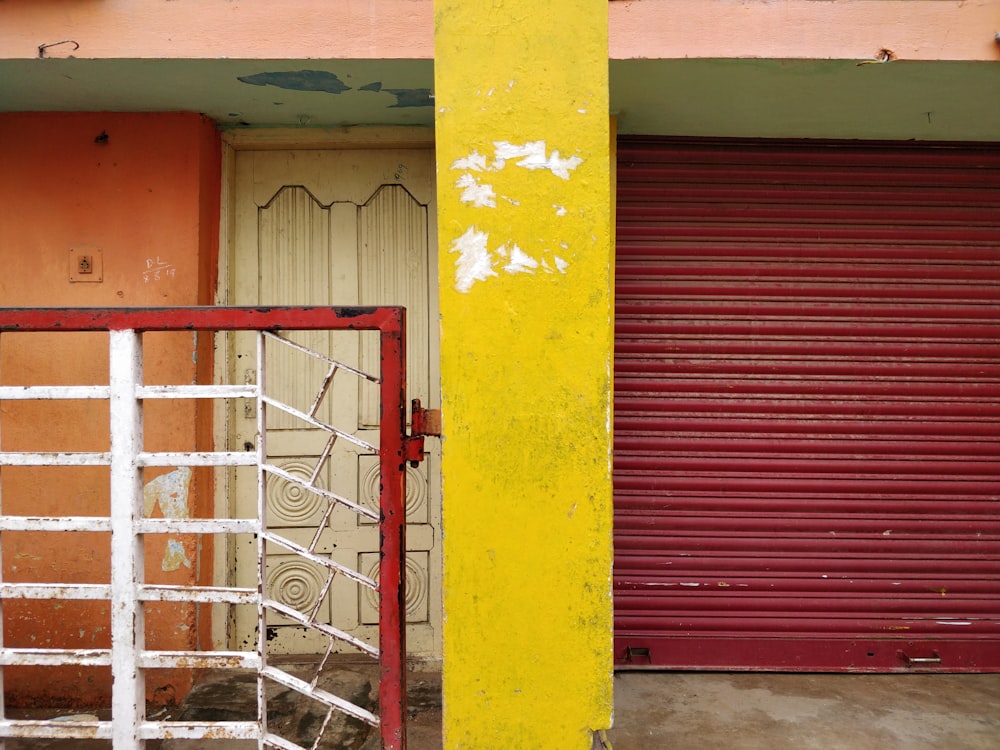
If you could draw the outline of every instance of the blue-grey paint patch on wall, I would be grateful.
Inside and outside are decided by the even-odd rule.
[[[392,89],[386,88],[381,90],[393,94],[396,98],[396,103],[392,105],[388,108],[417,107],[433,106],[433,101],[430,88],[400,89]]]
[[[382,87],[381,81],[376,81],[363,86],[359,87],[359,90],[364,91],[370,91],[379,92]]]
[[[266,72],[245,76],[239,76],[238,80],[252,85],[261,86],[271,85],[284,89],[302,91],[313,91],[339,94],[352,89],[343,83],[336,74],[327,71],[307,70],[299,71],[288,71]]]

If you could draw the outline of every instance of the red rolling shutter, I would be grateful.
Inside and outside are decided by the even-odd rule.
[[[872,143],[680,141],[624,138],[619,144],[615,368],[615,653],[618,666],[699,669],[852,670],[932,669],[967,671],[1000,670],[1000,148]]]

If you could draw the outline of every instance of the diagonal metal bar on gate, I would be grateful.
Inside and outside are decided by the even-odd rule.
[[[329,458],[336,441],[339,436],[333,432],[329,437],[320,455],[309,479],[309,484],[315,484],[321,472],[323,467]],[[310,416],[315,416],[311,412]]]
[[[301,545],[279,536],[272,532],[263,532],[263,539],[269,543],[273,543],[299,555],[314,563],[335,571],[356,582],[366,586],[374,591],[378,590],[378,583],[371,578],[347,566],[341,564],[329,558],[311,552]]]
[[[265,734],[262,739],[264,747],[271,748],[276,748],[279,750],[309,750],[311,749],[299,745],[277,735],[271,734]]]
[[[351,645],[375,658],[379,657],[379,650],[364,641],[349,634],[331,625],[310,620],[300,612],[274,600],[264,598],[263,603],[264,607],[292,620],[298,624],[316,631],[330,637]]]
[[[340,437],[368,451],[377,452],[377,447],[343,430],[324,423],[293,407],[266,395],[262,395],[261,400],[266,404],[298,418],[303,421],[329,433],[334,433]]]
[[[323,656],[313,668],[313,677],[310,683],[311,687],[315,688],[329,658],[333,652],[335,643],[332,639],[328,639],[328,644]]]
[[[279,750],[309,750],[309,749],[292,742],[273,734],[265,734],[262,738],[262,743],[264,748],[276,748]]]
[[[330,501],[339,503],[348,507],[355,512],[374,521],[378,521],[378,514],[372,510],[328,490],[310,484],[300,477],[290,473],[272,464],[263,464],[259,467],[264,471],[280,477],[285,480],[310,491]]]
[[[328,710],[318,731],[315,739],[309,750],[318,750],[321,741],[331,720],[336,713],[336,709],[331,707]],[[315,682],[311,685],[315,690]]]
[[[263,670],[264,676],[286,687],[308,696],[329,707],[333,708],[373,726],[379,726],[379,718],[367,710],[318,687],[311,687],[309,683],[271,666],[265,666]]]
[[[328,439],[321,454],[318,458],[316,464],[308,481],[310,486],[316,486],[316,482],[319,477],[323,467],[327,462],[338,437],[336,434],[331,434]],[[308,548],[309,552],[314,552],[322,537],[335,507],[335,503],[328,503],[327,507],[321,519],[316,525],[316,529]],[[319,399],[314,405],[312,414],[318,406]]]
[[[266,338],[271,338],[279,341],[284,344],[315,358],[326,362],[335,366],[336,369],[341,369],[351,373],[375,383],[381,383],[380,377],[373,375],[334,359],[328,356],[297,343],[279,334],[274,333],[270,331],[264,331],[263,334]]]
[[[309,552],[314,553],[322,538],[335,508],[337,507],[337,503],[327,503],[327,507],[319,521],[316,525],[316,529],[312,538],[307,548]]]
[[[330,388],[337,372],[340,367],[340,363],[332,363],[314,400],[309,411],[310,416],[314,418],[323,400]]]
[[[329,592],[331,586],[336,575],[335,571],[331,569],[327,571],[326,578],[323,585],[315,598],[314,603],[307,616],[309,620],[315,620],[324,601]]]

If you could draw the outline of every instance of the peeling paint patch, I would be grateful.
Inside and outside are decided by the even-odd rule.
[[[544,139],[519,145],[504,141],[494,141],[492,159],[476,150],[451,162],[450,169],[462,172],[454,184],[459,193],[459,201],[475,208],[496,208],[498,197],[514,206],[521,206],[520,200],[503,194],[497,195],[493,184],[484,182],[478,175],[501,172],[510,161],[516,166],[531,170],[545,169],[561,179],[568,180],[571,172],[585,161],[581,156],[562,157],[558,150],[549,151]],[[457,253],[455,287],[460,292],[467,293],[477,281],[484,281],[493,276],[498,276],[498,269],[510,274],[533,273],[539,270],[549,274],[566,274],[570,263],[548,249],[532,256],[512,241],[502,242],[491,251],[488,245],[489,234],[470,226],[464,234],[451,242],[450,252]],[[558,217],[569,213],[564,205],[550,204]],[[569,249],[565,242],[559,244],[565,250]]]
[[[510,259],[508,264],[504,266],[504,270],[509,273],[533,273],[535,269],[539,267],[539,262],[522,251],[515,243],[510,252]]]
[[[456,261],[456,289],[460,292],[468,292],[476,281],[484,281],[491,276],[498,276],[494,270],[487,247],[488,234],[480,231],[471,226],[463,235],[452,241],[450,251],[459,255]]]
[[[451,169],[456,170],[476,171],[479,172],[486,170],[486,157],[478,153],[475,149],[468,157],[464,157],[456,160],[451,164]]]
[[[532,274],[538,269],[550,274],[558,273],[565,274],[569,263],[547,249],[543,252],[550,255],[551,259],[544,256],[539,260],[526,253],[515,243],[503,243],[491,251],[488,246],[489,234],[470,226],[462,236],[451,242],[450,253],[459,253],[455,263],[455,287],[457,291],[467,293],[477,281],[485,281],[490,277],[500,276],[495,269],[499,267],[508,274],[527,273]]]
[[[558,150],[554,150],[549,154],[544,140],[530,141],[521,145],[514,144],[504,141],[494,142],[495,161],[493,167],[498,170],[504,168],[506,161],[517,159],[516,165],[530,170],[547,169],[557,176],[565,180],[569,180],[569,172],[576,169],[584,160],[580,157],[575,155],[564,159]]]
[[[456,188],[461,189],[463,191],[460,197],[461,201],[472,205],[476,207],[496,207],[496,195],[491,185],[479,182],[476,177],[469,173],[464,173],[456,182]]]
[[[161,567],[164,572],[170,572],[175,571],[183,567],[192,568],[191,560],[186,555],[183,545],[177,540],[168,538],[162,562]]]
[[[382,91],[388,92],[396,97],[396,103],[389,105],[389,108],[399,108],[433,106],[433,99],[430,88],[398,89],[383,88]]]
[[[163,518],[188,518],[190,514],[188,501],[192,471],[190,467],[181,467],[173,471],[155,478],[143,487],[144,515],[151,518],[157,506]],[[160,568],[167,573],[183,567],[191,568],[192,565],[180,541],[168,538]]]
[[[308,70],[286,71],[264,72],[251,75],[238,77],[239,81],[257,86],[265,86],[269,85],[284,89],[300,91],[312,91],[338,94],[351,90],[336,74],[326,71]]]
[[[144,505],[144,516],[151,517],[157,505],[163,517],[177,519],[189,517],[188,499],[192,472],[191,467],[181,467],[173,471],[155,478],[146,484],[143,489]]]
[[[377,93],[384,92],[393,95],[396,99],[394,104],[389,105],[389,108],[420,107],[433,105],[433,97],[429,88],[384,88],[381,81],[375,81],[359,87],[359,91],[373,92]]]
[[[568,180],[570,176],[569,172],[575,169],[584,162],[583,158],[575,155],[567,158],[562,157],[557,149],[549,153],[544,139],[519,145],[503,141],[494,141],[494,155],[493,162],[487,166],[486,157],[474,150],[469,156],[455,160],[450,167],[455,170],[496,172],[505,169],[507,161],[518,159],[514,164],[531,170],[546,169],[564,180]]]

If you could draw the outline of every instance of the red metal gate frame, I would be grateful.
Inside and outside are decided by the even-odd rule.
[[[398,307],[185,307],[179,308],[68,308],[0,309],[0,332],[53,332],[112,331],[112,351],[115,345],[113,332],[186,331],[211,331],[215,332],[305,330],[376,330],[380,333],[381,365],[380,390],[381,404],[379,458],[381,472],[379,533],[380,543],[379,584],[379,729],[384,750],[406,750],[405,590],[405,463],[423,458],[422,436],[406,437],[405,362],[405,309]],[[116,750],[144,747],[146,738],[163,737],[158,722],[146,721],[142,701],[135,696],[144,689],[141,675],[142,645],[141,615],[132,627],[131,643],[112,643],[113,713],[110,728],[106,722],[76,727],[67,722],[58,736],[112,737]],[[282,745],[267,743],[265,706],[260,705],[256,733],[243,729],[228,735],[217,726],[185,727],[170,721],[171,736],[208,739],[229,736],[258,739],[260,747]],[[38,722],[5,720],[0,700],[0,748],[6,736],[56,736]],[[25,656],[0,644],[0,664],[17,664]],[[117,540],[117,544],[132,544],[136,533],[129,518],[128,539]],[[115,533],[122,527],[111,518],[112,552],[116,549]],[[14,528],[32,529],[28,519],[14,520]],[[66,654],[52,654],[50,663],[68,663]],[[0,465],[8,464],[17,454],[0,454]],[[259,607],[265,595],[261,580],[256,600]],[[414,432],[418,431],[419,404],[415,403]],[[117,646],[130,658],[125,660],[113,656]],[[262,651],[256,665],[259,672],[266,666]],[[126,356],[140,357],[125,343]],[[114,399],[114,369],[110,398]],[[3,584],[13,592],[18,584]],[[262,628],[261,645],[266,638]]]

